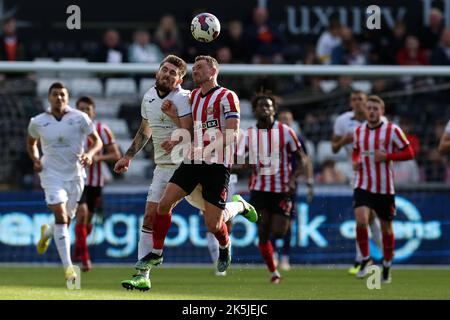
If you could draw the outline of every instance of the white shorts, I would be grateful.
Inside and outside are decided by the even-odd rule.
[[[158,203],[162,197],[162,196],[167,185],[173,174],[177,168],[170,166],[164,167],[157,165],[154,171],[153,175],[153,179],[148,192],[147,198],[147,202]],[[186,197],[186,200],[193,206],[201,210],[205,210],[204,201],[202,195],[202,189],[201,185],[197,185],[197,186],[191,194]]]
[[[75,217],[79,199],[80,200],[84,186],[84,179],[82,178],[75,180],[68,181],[64,181],[59,179],[45,178],[41,178],[41,185],[44,190],[45,194],[45,200],[48,205],[53,205],[61,203],[65,203],[68,215],[72,219],[76,218]]]

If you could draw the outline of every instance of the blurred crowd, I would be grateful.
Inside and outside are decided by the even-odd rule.
[[[312,43],[293,43],[287,40],[287,35],[283,25],[271,20],[267,8],[257,7],[253,10],[251,22],[247,23],[237,20],[223,22],[221,35],[216,41],[206,44],[195,41],[186,30],[186,26],[181,27],[172,14],[162,16],[155,30],[135,30],[130,38],[124,38],[119,30],[111,29],[104,31],[103,38],[93,43],[88,41],[77,46],[71,43],[49,42],[48,44],[24,43],[17,31],[15,18],[11,17],[3,21],[0,51],[0,60],[16,61],[23,60],[32,60],[38,57],[50,57],[56,59],[69,56],[82,57],[94,62],[127,62],[148,63],[159,62],[162,57],[170,53],[179,55],[190,63],[197,54],[209,54],[215,56],[220,63],[313,63],[343,65],[450,65],[450,28],[446,28],[442,12],[436,8],[430,10],[428,26],[409,31],[405,22],[401,20],[397,20],[393,29],[385,28],[378,30],[364,30],[362,34],[354,35],[349,27],[341,25],[338,19],[331,18],[327,29]]]
[[[78,57],[93,62],[122,63],[126,62],[143,63],[159,63],[166,54],[176,54],[192,63],[196,55],[207,54],[214,56],[220,64],[231,63],[272,64],[279,63],[314,65],[324,64],[333,65],[432,65],[450,66],[450,28],[445,26],[442,12],[437,8],[430,10],[428,27],[409,30],[404,21],[396,21],[394,29],[366,30],[356,36],[349,27],[340,24],[338,19],[331,19],[328,27],[312,42],[297,43],[287,40],[286,32],[281,24],[271,20],[270,13],[264,8],[258,7],[253,10],[251,22],[247,23],[237,20],[223,22],[221,34],[216,41],[206,44],[194,40],[179,23],[173,15],[163,15],[154,30],[136,29],[129,38],[124,37],[120,30],[110,29],[105,31],[101,39],[78,44],[50,41],[46,45],[23,42],[14,17],[2,21],[2,33],[0,39],[0,61],[29,61],[39,58],[51,58],[55,60],[65,57]],[[408,135],[418,156],[416,162],[404,164],[399,168],[397,181],[406,183],[425,182],[450,182],[450,171],[447,160],[437,152],[438,141],[450,116],[448,101],[450,86],[445,87],[449,79],[425,77],[374,78],[369,81],[361,81],[348,76],[334,77],[304,77],[300,75],[293,77],[260,77],[256,78],[236,76],[221,77],[220,83],[236,91],[244,99],[249,99],[254,91],[263,88],[279,95],[282,107],[291,110],[295,120],[293,124],[302,135],[316,147],[323,141],[330,141],[333,121],[339,113],[349,110],[349,93],[356,88],[368,93],[379,94],[386,100],[388,117],[400,124]],[[345,176],[336,165],[335,161],[329,158],[316,165],[317,181],[321,183],[347,183]]]

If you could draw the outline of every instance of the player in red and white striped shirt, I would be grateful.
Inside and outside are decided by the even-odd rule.
[[[92,229],[92,219],[95,211],[101,211],[102,201],[102,189],[104,182],[104,178],[102,172],[102,161],[114,162],[118,160],[121,155],[118,147],[116,143],[112,132],[107,125],[95,121],[94,125],[103,143],[104,148],[94,156],[92,164],[86,168],[87,177],[84,189],[78,207],[76,215],[77,221],[75,229],[76,238],[75,247],[75,259],[81,259],[83,272],[91,270],[91,263],[87,243],[87,237],[90,233]],[[92,121],[95,117],[95,103],[92,98],[84,96],[78,99],[76,103],[77,109],[86,113]],[[91,142],[89,139],[85,142],[87,148],[90,146]]]
[[[249,188],[251,192],[250,201],[260,215],[258,222],[259,250],[269,270],[272,274],[271,283],[280,283],[281,276],[275,265],[273,245],[270,240],[271,235],[275,238],[282,238],[289,228],[292,205],[292,196],[296,189],[296,179],[300,174],[304,166],[307,162],[307,158],[295,133],[290,127],[275,120],[275,115],[277,107],[274,96],[266,93],[258,93],[252,101],[253,112],[257,120],[256,126],[248,129],[248,143],[247,147],[253,172],[249,182]],[[297,157],[300,162],[295,171],[292,170],[292,157]],[[242,147],[240,142],[240,154]]]
[[[223,218],[225,210],[230,172],[229,163],[219,155],[215,159],[209,151],[219,149],[218,153],[225,153],[226,146],[234,144],[239,128],[239,100],[234,92],[218,85],[217,78],[219,71],[219,66],[216,60],[209,56],[197,56],[192,71],[192,76],[195,84],[200,87],[191,93],[191,107],[194,124],[194,140],[191,150],[191,156],[178,167],[167,185],[163,195],[159,202],[157,212],[153,226],[153,250],[138,262],[144,266],[159,265],[163,260],[163,248],[165,239],[171,224],[171,211],[181,199],[192,194],[199,184],[202,188],[202,200],[204,204],[204,219],[209,232],[213,233],[219,244],[219,257],[217,263],[217,271],[222,272],[228,268],[231,262],[231,244],[227,227]],[[246,201],[235,201],[242,211],[246,211],[248,206]],[[204,134],[212,133],[216,139],[212,142],[208,139],[204,140]],[[221,139],[221,136],[226,136],[225,129],[232,133],[233,139]]]
[[[385,111],[384,101],[377,96],[370,96],[367,101],[366,106],[367,121],[355,129],[352,160],[355,172],[354,191],[354,205],[357,224],[356,230],[358,243],[363,257],[360,270],[357,274],[357,278],[363,278],[366,274],[367,268],[372,262],[370,257],[368,237],[368,228],[370,211],[374,210],[380,219],[382,232],[383,252],[383,282],[389,283],[391,279],[389,271],[394,254],[395,241],[392,222],[396,213],[394,184],[393,161],[406,161],[414,158],[414,152],[402,130],[396,125],[382,119]]]

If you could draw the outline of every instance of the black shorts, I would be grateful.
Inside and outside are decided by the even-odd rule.
[[[255,207],[257,211],[267,210],[270,214],[279,214],[289,219],[291,217],[292,211],[293,206],[292,197],[285,193],[264,192],[252,190],[250,194],[250,203]]]
[[[222,164],[208,164],[204,163],[200,164],[188,164],[182,163],[174,173],[169,182],[176,184],[188,194],[192,193],[192,192],[199,183],[202,187],[202,195],[204,200],[222,209],[225,209],[228,191],[228,187],[230,175],[230,170]]]
[[[82,194],[80,199],[78,203],[82,204],[86,203],[88,207],[89,212],[93,213],[94,212],[101,212],[102,206],[102,187],[85,186]]]
[[[396,214],[395,197],[394,195],[386,194],[380,194],[372,193],[362,189],[358,188],[354,190],[354,208],[365,206],[370,208],[374,210],[379,218],[386,221],[392,221]]]

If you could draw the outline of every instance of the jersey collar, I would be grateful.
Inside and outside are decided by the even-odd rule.
[[[220,88],[220,86],[216,86],[212,88],[205,94],[202,94],[202,93],[200,88],[200,94],[201,98],[207,97],[206,96]]]

